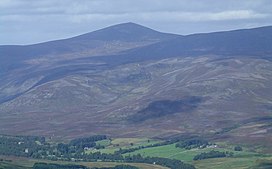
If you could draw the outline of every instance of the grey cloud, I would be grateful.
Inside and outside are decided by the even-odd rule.
[[[258,9],[269,11],[271,10],[271,3],[267,0],[230,0],[226,1],[214,0],[170,0],[139,0],[135,1],[129,0],[66,0],[60,0],[56,1],[52,0],[41,0],[43,1],[31,0],[26,1],[22,0],[2,0],[2,6],[0,0],[0,14],[24,14],[29,13],[27,14],[46,13],[71,14],[82,14],[84,13],[89,14],[93,13],[108,14],[116,13],[139,12],[154,12],[165,11],[198,12],[207,12],[207,10],[211,12],[218,12],[224,10],[250,10],[248,9],[260,10]]]

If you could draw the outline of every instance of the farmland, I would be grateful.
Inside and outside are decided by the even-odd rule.
[[[246,146],[243,151],[234,151],[235,146],[227,143],[222,142],[218,142],[216,147],[211,147],[200,149],[197,148],[188,150],[186,149],[177,148],[174,144],[165,145],[161,146],[146,148],[141,149],[130,153],[123,154],[124,156],[131,155],[135,155],[140,154],[145,157],[160,157],[180,160],[189,163],[193,164],[196,168],[203,169],[227,169],[231,168],[240,169],[244,169],[256,166],[263,160],[272,160],[272,154],[265,154],[254,152]],[[143,145],[147,145],[147,140],[141,139],[133,139],[125,138],[123,139],[119,138],[112,141],[110,145],[104,149],[100,150],[101,152],[112,152],[112,153],[120,148],[132,148],[141,145],[141,142]],[[193,159],[195,155],[205,152],[213,151],[211,150],[216,150],[222,152],[226,152],[226,151],[234,153],[233,157],[223,158],[217,158],[194,161]],[[115,144],[117,143],[122,143],[119,148],[114,148],[111,144]],[[151,144],[160,142],[157,140],[152,140]],[[133,147],[128,143],[134,142]]]
[[[104,135],[95,135],[90,137],[74,139],[67,143],[55,142],[50,142],[43,137],[39,137],[1,136],[0,145],[0,149],[2,153],[0,165],[4,169],[11,169],[15,168],[22,169],[30,169],[36,163],[43,162],[64,165],[68,164],[73,165],[80,165],[92,168],[95,167],[113,167],[122,164],[133,166],[143,169],[159,169],[174,168],[171,163],[182,162],[178,165],[188,165],[193,166],[198,169],[226,169],[233,168],[237,169],[260,168],[271,167],[272,155],[267,153],[259,152],[261,148],[253,150],[252,147],[245,145],[242,146],[220,141],[216,142],[208,141],[198,137],[188,138],[174,138],[167,140],[143,138],[111,138]],[[214,153],[217,156],[209,156]],[[201,155],[201,158],[197,159],[195,158]],[[235,150],[235,146],[240,148]],[[157,163],[161,165],[153,165]]]

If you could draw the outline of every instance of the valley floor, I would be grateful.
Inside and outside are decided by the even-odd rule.
[[[236,145],[225,142],[209,142],[204,146],[195,146],[202,140],[191,140],[187,143],[190,143],[190,147],[182,148],[176,145],[179,143],[186,143],[186,141],[169,141],[145,138],[106,138],[101,137],[102,139],[95,142],[95,147],[84,148],[83,154],[90,154],[102,153],[115,155],[117,154],[124,157],[141,155],[143,158],[156,157],[167,159],[172,159],[184,162],[184,163],[193,165],[197,169],[265,169],[272,168],[272,154],[263,153],[258,149],[253,150],[250,145],[243,145],[242,150],[236,151],[235,150]],[[95,162],[84,162],[79,159],[74,159],[69,157],[68,161],[63,161],[68,159],[62,158],[55,158],[53,161],[48,159],[49,155],[42,159],[38,159],[7,155],[2,155],[0,158],[0,169],[32,169],[33,165],[39,162],[66,165],[66,164],[81,165],[92,168],[95,167],[101,168],[102,167],[113,167],[121,164],[133,166],[143,169],[165,169],[170,168],[159,165],[136,162],[124,162],[124,160],[119,162],[109,162],[97,159]],[[228,156],[220,157],[210,157],[197,160],[194,158],[201,154],[207,154],[210,152],[217,152],[226,153]],[[48,143],[53,147],[56,146],[55,152],[59,151],[59,143],[34,141],[34,144],[41,146],[42,144],[46,145]],[[4,141],[4,138],[11,139],[24,138],[9,136],[1,136],[2,140],[0,146],[8,143]],[[14,149],[19,148],[23,143],[27,148],[27,143],[20,142]],[[76,141],[78,142],[87,139],[83,138]],[[61,142],[62,146],[67,144]],[[2,146],[1,151],[2,153],[4,148]],[[63,155],[58,157],[64,157]],[[99,136],[91,136],[95,137]]]

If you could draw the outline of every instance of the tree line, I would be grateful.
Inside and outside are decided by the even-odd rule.
[[[201,139],[187,139],[189,140],[179,141],[176,145],[176,147],[188,149],[189,150],[195,148],[205,148],[209,145],[211,145],[208,141]]]
[[[85,166],[81,165],[77,165],[65,164],[66,165],[62,164],[45,163],[35,163],[32,168],[35,169],[139,169],[138,167],[127,165],[117,165],[113,167],[103,167],[99,168],[95,167],[89,168]]]
[[[229,157],[233,156],[233,153],[231,152],[225,152],[215,151],[213,150],[209,152],[204,152],[197,155],[192,159],[195,160],[201,160],[211,158],[218,158]]]

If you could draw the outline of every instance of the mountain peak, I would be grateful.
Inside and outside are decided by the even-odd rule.
[[[142,25],[131,22],[125,22],[127,23],[122,23],[110,26],[103,29],[100,30],[102,30],[115,29],[120,31],[123,30],[137,31],[141,30],[143,31],[147,31],[158,32],[154,30],[147,27],[143,26]]]
[[[75,38],[79,39],[83,39],[102,40],[120,40],[124,41],[139,40],[153,39],[162,38],[166,38],[170,36],[171,34],[162,33],[149,28],[132,22],[126,22],[128,23],[124,23],[118,24],[101,29],[96,31],[81,35]]]
[[[108,27],[106,28],[115,27],[140,27],[150,29],[146,27],[136,23],[132,22],[126,22],[124,23],[116,24]]]

